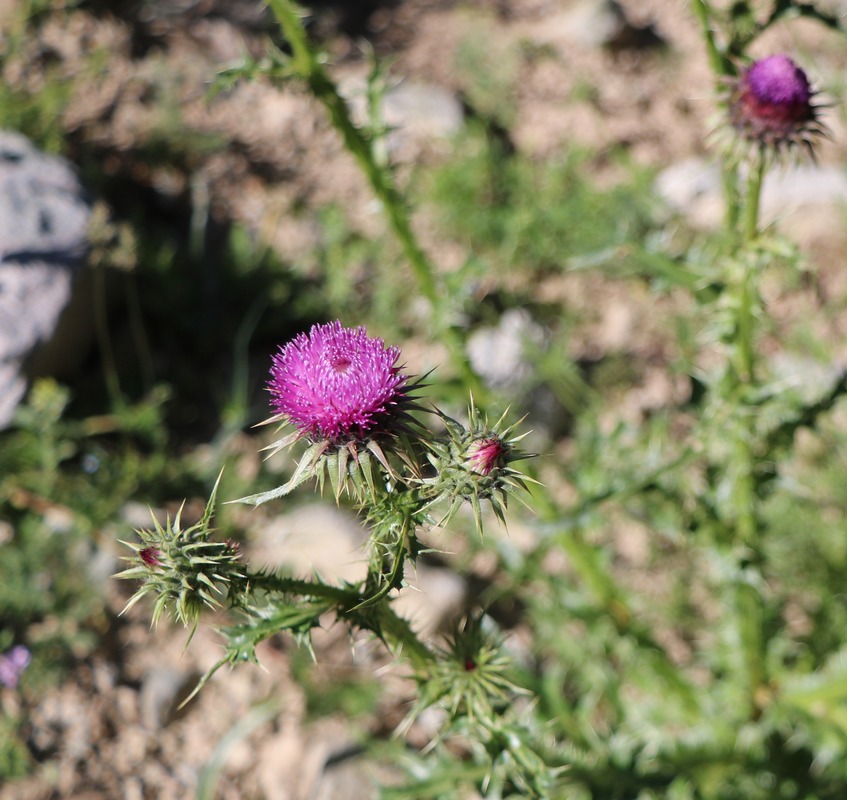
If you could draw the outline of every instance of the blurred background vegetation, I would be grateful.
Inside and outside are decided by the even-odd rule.
[[[74,374],[37,377],[10,429],[0,432],[0,653],[21,642],[34,654],[17,695],[2,694],[0,783],[36,775],[48,787],[51,751],[39,748],[32,711],[85,665],[103,658],[122,666],[120,630],[145,621],[116,617],[130,589],[113,585],[121,545],[149,508],[173,515],[187,497],[187,514],[198,516],[222,463],[228,465],[220,492],[225,499],[272,488],[289,464],[262,463],[255,453],[266,440],[251,427],[268,415],[263,384],[274,347],[315,322],[338,318],[400,345],[410,371],[431,373],[428,392],[448,412],[461,412],[468,394],[432,330],[402,254],[336,141],[316,154],[305,143],[335,141],[315,110],[299,133],[290,122],[309,104],[265,111],[265,88],[238,104],[227,87],[211,91],[228,58],[266,58],[268,43],[285,48],[269,16],[257,3],[32,1],[7,4],[0,46],[0,124],[74,163],[102,214],[92,232],[94,345]],[[487,406],[530,416],[538,473],[559,503],[603,496],[576,519],[599,565],[572,570],[570,550],[550,513],[479,541],[458,523],[433,563],[448,563],[467,578],[468,606],[483,606],[513,638],[523,683],[534,691],[550,734],[590,751],[589,730],[605,740],[603,758],[581,765],[586,797],[690,797],[673,773],[651,771],[644,731],[660,717],[644,698],[643,718],[624,715],[622,697],[660,679],[634,627],[623,636],[608,608],[620,593],[680,669],[695,667],[701,647],[732,668],[732,633],[708,628],[717,602],[700,570],[701,542],[690,538],[688,511],[678,503],[691,476],[657,473],[650,443],[674,441],[700,397],[698,335],[708,326],[687,292],[710,292],[709,262],[721,235],[695,230],[658,200],[652,186],[662,158],[641,158],[625,139],[601,148],[564,140],[540,154],[515,145],[521,75],[557,57],[546,48],[518,40],[496,52],[485,45],[497,15],[480,2],[461,12],[477,16],[449,65],[465,119],[450,139],[425,146],[396,168],[427,249],[441,266],[447,319],[466,344],[492,335],[510,311],[522,313],[514,380],[489,382]],[[841,649],[845,618],[844,478],[847,441],[840,404],[800,440],[781,476],[796,490],[767,498],[768,550],[784,602],[772,626],[794,625],[783,645],[817,666]],[[729,753],[708,797],[773,797],[772,785],[788,786],[779,797],[844,797],[847,768],[825,754],[843,752],[843,742],[820,741],[821,732],[776,721],[766,738],[750,743],[758,771],[744,772]],[[305,719],[341,717],[376,761],[406,758],[384,710],[407,699],[387,698],[369,668],[333,671],[293,649],[289,672],[305,698]],[[357,37],[368,35],[380,56],[400,54],[409,37],[398,3],[315,3],[309,29],[342,67],[368,67]],[[787,314],[776,333],[823,361],[834,359],[846,291],[835,281],[823,338],[813,317]],[[653,68],[671,82],[679,60],[696,56],[652,47],[602,54],[623,73]],[[775,273],[774,301],[811,296],[792,268]],[[597,74],[585,71],[572,88],[570,103],[602,106]],[[249,541],[244,512],[224,506],[216,519],[223,536]],[[453,797],[452,773],[447,768],[420,784],[418,797]],[[383,38],[373,35],[374,19],[400,19]],[[274,125],[280,127],[279,154],[268,147]],[[784,263],[797,264],[794,246],[786,243]],[[382,91],[353,68],[363,87]],[[792,762],[783,743],[795,736]],[[816,768],[830,780],[815,784]]]

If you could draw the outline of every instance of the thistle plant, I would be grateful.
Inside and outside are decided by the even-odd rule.
[[[481,725],[500,742],[520,734],[520,719],[498,720],[492,709],[519,691],[504,675],[508,660],[495,633],[484,634],[477,619],[456,630],[450,648],[436,649],[419,639],[410,624],[395,613],[390,605],[406,584],[405,564],[413,565],[427,548],[419,538],[425,531],[454,518],[464,504],[470,507],[480,532],[486,504],[503,521],[510,497],[526,491],[529,479],[514,464],[528,456],[517,448],[516,424],[506,425],[504,415],[491,426],[470,401],[467,426],[433,408],[431,416],[442,420],[447,434],[439,436],[427,429],[421,417],[428,412],[417,397],[423,383],[403,373],[397,363],[400,349],[368,336],[364,327],[346,328],[337,320],[300,334],[273,355],[268,385],[273,415],[266,421],[289,431],[269,447],[272,456],[285,448],[302,449],[293,477],[278,488],[232,501],[258,505],[283,497],[309,480],[321,491],[328,481],[337,502],[348,495],[369,530],[368,574],[360,583],[332,585],[318,578],[303,580],[248,568],[234,544],[216,540],[211,525],[217,484],[201,520],[185,528],[180,516],[138,532],[139,542],[130,542],[132,565],[119,576],[143,582],[127,605],[128,609],[148,594],[154,598],[153,622],[166,613],[193,629],[204,608],[229,607],[239,622],[225,631],[226,655],[202,680],[198,689],[223,665],[256,660],[256,644],[286,630],[308,645],[310,631],[330,610],[348,626],[372,632],[393,652],[407,660],[423,690],[418,709],[443,703],[455,725]],[[540,758],[532,762],[533,773],[520,779],[536,783],[547,766]]]
[[[150,594],[154,596],[153,625],[169,610],[185,626],[196,627],[203,608],[214,609],[220,607],[222,602],[246,577],[240,565],[238,545],[232,542],[218,542],[211,539],[209,527],[217,490],[216,484],[203,516],[196,524],[183,529],[181,508],[173,520],[168,518],[164,526],[153,518],[153,528],[139,530],[139,542],[126,543],[136,554],[130,561],[135,565],[119,574],[122,578],[141,580],[143,584],[127,605],[127,610],[144,596]]]
[[[788,385],[762,350],[763,333],[772,323],[762,291],[763,277],[793,266],[776,229],[761,226],[761,189],[766,174],[813,155],[826,130],[827,105],[820,103],[812,68],[781,52],[752,57],[762,33],[799,15],[840,31],[842,21],[808,2],[690,2],[713,73],[715,108],[722,117],[713,150],[721,165],[726,213],[721,236],[662,272],[681,276],[674,284],[689,291],[699,328],[688,363],[691,398],[633,426],[621,421],[611,428],[590,408],[575,424],[573,464],[559,470],[571,490],[558,497],[525,472],[519,422],[487,416],[477,377],[469,374],[459,330],[445,326],[449,310],[438,277],[409,225],[409,212],[389,166],[378,155],[378,132],[355,125],[303,23],[303,13],[291,0],[272,0],[269,4],[291,48],[290,58],[279,52],[266,73],[274,80],[299,80],[325,106],[333,124],[364,170],[406,255],[420,294],[432,304],[434,328],[472,392],[467,417],[461,421],[425,403],[426,379],[407,375],[397,348],[337,320],[302,332],[273,355],[269,384],[272,424],[282,428],[269,456],[290,448],[299,455],[293,474],[283,485],[239,500],[257,506],[309,486],[351,503],[368,531],[366,578],[338,585],[251,568],[231,545],[216,540],[211,525],[212,501],[199,523],[183,530],[180,517],[140,532],[126,576],[144,582],[131,603],[151,593],[157,618],[167,611],[191,626],[204,606],[228,606],[234,623],[223,631],[226,653],[202,682],[222,666],[256,660],[256,644],[283,631],[309,646],[311,629],[330,611],[340,624],[370,632],[411,669],[419,689],[409,719],[430,706],[442,708],[446,719],[415,782],[389,796],[452,798],[465,786],[488,797],[587,798],[697,800],[847,797],[847,677],[844,603],[830,586],[810,599],[796,577],[778,551],[779,513],[809,501],[795,492],[790,468],[799,431],[819,429],[847,391],[847,375],[835,369],[822,387]],[[504,522],[512,499],[531,503],[536,541],[530,552],[492,548],[509,585],[488,587],[487,603],[504,598],[521,607],[534,636],[525,660],[512,659],[492,616],[479,608],[444,641],[423,641],[392,604],[406,587],[406,570],[437,544],[435,527],[449,527],[468,509],[480,539],[488,512]],[[621,517],[645,528],[652,554],[672,549],[690,559],[689,571],[681,576],[662,563],[651,578],[656,585],[675,580],[680,605],[693,607],[695,589],[708,597],[701,610],[673,618],[669,610],[625,587],[607,539]],[[822,551],[820,513],[804,532],[803,545]],[[792,631],[786,621],[799,606],[810,633]],[[847,569],[816,563],[837,584]]]

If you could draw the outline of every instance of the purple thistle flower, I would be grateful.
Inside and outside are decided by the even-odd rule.
[[[397,346],[386,347],[382,339],[368,337],[364,327],[344,328],[338,320],[327,324],[313,326],[308,334],[301,333],[274,354],[268,386],[274,410],[289,419],[302,436],[338,443],[362,440],[386,429],[392,418],[408,397],[407,378],[396,364],[399,353]]]
[[[818,108],[811,102],[815,94],[805,72],[787,55],[777,54],[758,60],[742,71],[730,99],[730,114],[733,126],[747,140],[778,149],[800,143],[811,149],[813,136],[826,132],[818,120]]]
[[[22,674],[30,662],[31,658],[30,651],[23,645],[14,646],[9,652],[0,656],[0,683],[7,688],[12,689],[16,688]]]

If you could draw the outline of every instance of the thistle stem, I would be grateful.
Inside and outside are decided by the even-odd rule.
[[[330,600],[341,605],[355,602],[359,596],[355,590],[338,587],[312,580],[283,577],[274,574],[252,573],[246,577],[246,585],[253,591],[260,590],[283,594],[294,594],[304,597],[312,597]]]
[[[737,620],[740,654],[743,661],[742,667],[745,678],[749,705],[747,711],[750,718],[758,714],[760,689],[765,683],[764,653],[766,644],[763,626],[763,599],[760,592],[754,585],[742,580],[734,587],[734,603]]]
[[[738,184],[738,171],[736,166],[731,164],[724,164],[721,169],[721,173],[725,206],[724,223],[725,221],[725,230],[735,232],[738,227],[740,212],[740,202]]]
[[[378,603],[368,609],[367,613],[353,615],[353,621],[358,627],[372,631],[392,650],[401,651],[416,669],[423,669],[435,660],[435,655],[417,636],[407,621],[396,614],[388,603]],[[334,604],[340,613],[349,613],[347,609],[359,610],[361,596],[355,588],[344,588],[325,584],[319,581],[282,577],[271,574],[250,574],[246,580],[252,591],[259,590],[310,597],[321,598]]]
[[[754,278],[749,264],[743,263],[736,287],[737,295],[737,313],[735,351],[735,366],[737,381],[739,386],[751,385],[754,381],[755,360],[753,343],[755,322],[754,293],[751,283]]]
[[[693,0],[692,9],[701,26],[712,72],[717,76],[726,75],[728,71],[726,62],[721,54],[717,45],[711,22],[711,9],[706,0]]]
[[[385,212],[389,223],[410,264],[420,291],[429,302],[434,316],[435,327],[447,345],[455,365],[464,380],[478,398],[484,397],[487,393],[470,366],[461,339],[456,331],[445,324],[444,301],[446,293],[439,290],[434,267],[413,232],[408,208],[394,182],[390,168],[382,165],[375,151],[373,138],[353,123],[346,103],[309,44],[299,7],[291,0],[269,0],[269,5],[292,49],[294,70],[308,85],[312,93],[327,110],[333,127],[341,134],[346,149],[354,156]]]
[[[736,403],[741,408],[745,403],[746,388],[755,385],[755,360],[754,341],[757,294],[755,283],[757,276],[757,265],[742,257],[739,272],[736,279],[737,311],[735,346],[735,383]],[[735,444],[735,458],[738,472],[736,488],[736,504],[738,519],[737,538],[747,546],[757,549],[756,492],[754,471],[755,467],[755,457],[751,449],[751,432],[752,415],[748,412],[743,420]],[[744,243],[749,249],[757,237],[761,189],[766,163],[765,150],[760,150],[748,177],[744,213]]]
[[[412,629],[408,621],[396,614],[389,604],[383,603],[378,606],[377,622],[378,634],[392,649],[401,650],[403,654],[416,669],[424,670],[436,661],[436,656],[418,637]]]
[[[753,410],[748,405],[749,389],[756,384],[754,337],[758,298],[758,265],[753,248],[759,233],[759,218],[761,190],[767,162],[766,154],[763,147],[758,153],[748,175],[744,200],[741,252],[734,262],[738,271],[735,282],[737,316],[736,321],[733,388],[731,401],[742,415],[738,422],[732,456],[734,472],[733,502],[735,515],[734,543],[745,553],[745,560],[751,556],[755,562],[759,556],[758,488],[756,478],[757,457],[754,448]],[[748,581],[742,580],[731,589],[732,603],[739,640],[751,716],[757,715],[759,690],[765,680],[765,660],[766,638],[762,627],[764,601],[757,587]],[[748,570],[757,570],[753,565],[740,568]]]
[[[748,245],[754,241],[758,235],[758,229],[761,191],[767,160],[767,155],[763,145],[759,150],[747,180],[747,191],[745,201],[744,230],[744,242]]]

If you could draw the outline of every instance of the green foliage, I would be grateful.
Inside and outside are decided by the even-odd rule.
[[[648,175],[631,169],[631,178],[608,190],[595,189],[588,175],[590,164],[587,154],[570,152],[543,164],[521,155],[508,155],[498,142],[472,126],[462,141],[457,142],[456,155],[437,170],[432,179],[431,199],[450,234],[466,244],[476,257],[485,259],[500,275],[518,268],[529,276],[601,265],[622,258],[637,258],[639,247],[653,227],[654,205]]]
[[[514,123],[515,109],[514,95],[518,87],[522,55],[519,45],[501,46],[492,46],[492,40],[496,41],[496,28],[494,21],[477,12],[471,29],[460,42],[455,56],[454,71],[455,77],[474,113],[506,130]]]
[[[35,94],[14,88],[4,81],[0,81],[0,116],[4,128],[19,131],[27,136],[47,152],[57,153],[63,151],[64,139],[60,122],[60,118],[70,99],[70,88],[67,82],[57,78],[46,82],[43,88]]]
[[[34,658],[21,679],[21,691],[48,686],[60,679],[76,658],[87,656],[96,646],[104,625],[102,572],[105,555],[101,538],[104,525],[116,519],[122,507],[152,474],[163,467],[154,454],[143,459],[138,450],[161,425],[161,417],[147,403],[121,409],[113,415],[74,420],[68,413],[70,391],[51,380],[41,380],[33,385],[27,403],[18,409],[12,429],[0,433],[0,528],[3,532],[0,563],[0,655],[14,644],[26,644]],[[0,780],[20,774],[29,759],[19,735],[23,719],[4,718],[0,744]],[[130,450],[119,445],[110,437],[117,431],[136,437]]]
[[[685,333],[688,356],[718,344],[724,357],[717,366],[694,376],[701,386],[686,409],[669,408],[638,425],[600,426],[591,409],[580,417],[567,478],[576,497],[565,505],[552,496],[541,498],[542,522],[535,551],[522,559],[504,549],[498,571],[506,594],[524,600],[535,660],[525,676],[539,699],[535,721],[499,738],[512,722],[507,711],[459,714],[456,720],[472,754],[462,766],[440,758],[414,785],[394,791],[400,796],[449,797],[464,783],[493,796],[553,796],[551,764],[539,731],[546,730],[576,797],[837,797],[845,788],[839,769],[812,768],[823,744],[841,749],[841,709],[826,712],[815,704],[842,702],[837,628],[839,604],[808,596],[807,580],[818,586],[832,575],[811,576],[804,565],[796,582],[784,576],[777,531],[786,525],[785,542],[796,547],[798,513],[805,531],[815,526],[816,507],[799,510],[783,483],[795,437],[824,423],[847,389],[840,375],[816,387],[788,388],[772,366],[759,363],[755,345],[766,313],[758,282],[775,255],[758,238],[758,200],[765,159],[751,166],[743,191],[736,175],[727,180],[730,228],[709,263],[658,252],[650,242],[656,225],[644,177],[609,192],[593,190],[578,159],[538,166],[500,148],[489,131],[467,137],[463,157],[450,162],[435,176],[430,196],[449,231],[500,277],[519,269],[531,277],[631,263],[623,271],[650,278],[657,290],[685,287],[699,303],[701,330]],[[777,3],[763,22],[737,3],[720,40],[712,28],[712,7],[699,1],[694,8],[702,22],[716,77],[732,73],[732,64],[765,28],[794,13],[830,22],[811,5]],[[613,561],[609,535],[626,518],[640,526],[656,546],[640,568],[653,593],[635,592]],[[424,705],[452,697],[451,712],[474,705],[460,699],[477,663],[465,656],[453,675],[449,656],[426,671],[419,701]],[[626,361],[596,371],[597,389],[630,384],[641,377]],[[508,95],[482,57],[473,57],[486,79],[470,82],[485,107],[487,97]],[[567,574],[548,574],[544,559],[559,552],[567,556]],[[818,656],[807,641],[809,630],[830,631]],[[782,625],[789,606],[807,629],[805,633]],[[673,657],[660,638],[678,637],[681,653]],[[820,608],[833,617],[817,628],[811,617]],[[826,553],[811,561],[840,564],[838,553]],[[474,727],[475,717],[494,721],[494,727]],[[460,288],[472,268],[468,265],[455,281]],[[498,692],[483,692],[485,704]]]
[[[291,668],[293,676],[305,691],[307,715],[312,719],[338,714],[351,721],[372,714],[381,692],[379,683],[371,676],[363,675],[352,667],[336,667],[315,661],[314,655],[305,648],[301,648],[292,654]]]
[[[0,780],[8,780],[25,775],[29,766],[29,755],[25,745],[20,736],[21,720],[5,714],[0,717]]]
[[[292,1],[271,0],[291,48],[222,72],[219,90],[245,80],[300,81],[324,107],[382,204],[392,237],[373,241],[352,230],[337,207],[317,211],[320,246],[299,264],[287,264],[238,225],[217,231],[198,183],[185,235],[173,236],[140,206],[133,207],[136,327],[118,347],[107,414],[98,383],[80,399],[51,381],[37,382],[11,430],[0,433],[0,653],[19,641],[32,648],[34,660],[19,689],[24,711],[34,687],[54,682],[75,658],[90,653],[103,626],[103,604],[94,575],[99,540],[131,497],[162,503],[210,484],[228,442],[260,413],[251,388],[263,380],[250,361],[314,320],[334,316],[444,345],[462,401],[478,378],[468,370],[464,337],[474,325],[521,306],[551,337],[528,352],[533,388],[548,387],[570,415],[566,439],[540,439],[539,486],[503,461],[518,438],[471,409],[470,424],[441,415],[448,437],[396,460],[372,448],[331,453],[310,442],[290,481],[272,490],[277,474],[220,484],[222,494],[265,502],[328,476],[335,502],[354,502],[370,532],[368,574],[361,582],[336,585],[242,564],[237,545],[210,529],[215,492],[199,522],[184,526],[179,514],[142,532],[128,576],[143,581],[136,597],[154,595],[153,618],[169,610],[191,627],[206,606],[228,606],[224,656],[211,671],[257,660],[258,645],[285,632],[302,645],[291,662],[311,716],[367,717],[380,693],[374,678],[313,665],[310,634],[333,614],[338,624],[369,632],[410,668],[418,689],[406,723],[436,707],[443,723],[426,754],[403,753],[410,779],[384,796],[449,799],[464,796],[642,800],[835,799],[847,796],[846,490],[845,375],[827,367],[835,349],[803,322],[791,329],[769,318],[767,280],[790,292],[803,290],[798,255],[758,226],[758,190],[764,160],[727,176],[728,226],[717,236],[670,230],[656,212],[650,175],[615,156],[619,183],[599,190],[592,177],[596,154],[565,152],[545,163],[511,151],[505,130],[513,121],[512,95],[525,53],[492,49],[486,24],[464,40],[457,57],[457,79],[476,116],[442,165],[416,174],[415,197],[435,209],[444,233],[467,250],[466,262],[449,274],[436,269],[414,235],[408,205],[387,157],[379,107],[382,73],[375,67],[369,86],[369,124],[356,126]],[[582,333],[582,310],[536,298],[537,284],[566,275],[599,274],[664,301],[684,293],[687,304],[666,308],[666,353],[608,352],[587,368],[568,357],[568,336]],[[407,587],[405,566],[434,555],[467,574],[474,607],[468,621],[435,643],[423,642],[391,604]],[[798,16],[837,28],[841,22],[810,2],[733,3],[725,13],[693,0],[717,83],[729,77],[764,30]],[[186,130],[173,84],[162,75],[149,87],[162,111],[143,156],[187,171],[226,142]],[[0,87],[0,115],[50,149],[61,149],[60,117],[71,87],[58,79],[32,95]],[[30,768],[21,732],[23,714],[0,719],[0,781]],[[659,407],[624,407],[658,365],[684,386]],[[457,544],[457,531],[517,516],[505,500],[530,482],[536,516],[520,511],[519,534],[513,540],[491,525]],[[227,746],[270,717],[262,708],[233,731],[202,778],[200,792],[211,797]],[[480,440],[501,472],[481,472]],[[436,375],[429,392],[440,403],[447,391]],[[473,392],[483,410],[502,399]],[[450,532],[431,533],[432,521],[449,522]],[[91,70],[104,66],[103,52],[92,54]]]
[[[14,70],[25,74],[34,66],[29,62],[44,57],[34,46],[39,26],[51,15],[61,15],[78,4],[79,0],[26,0],[4,10],[3,38],[0,42],[0,91],[0,128],[20,132],[32,139],[37,146],[49,152],[58,153],[64,149],[64,136],[61,121],[65,109],[72,98],[73,81],[54,67],[49,66],[33,80],[26,82],[26,88],[5,78],[5,71],[12,66]]]

